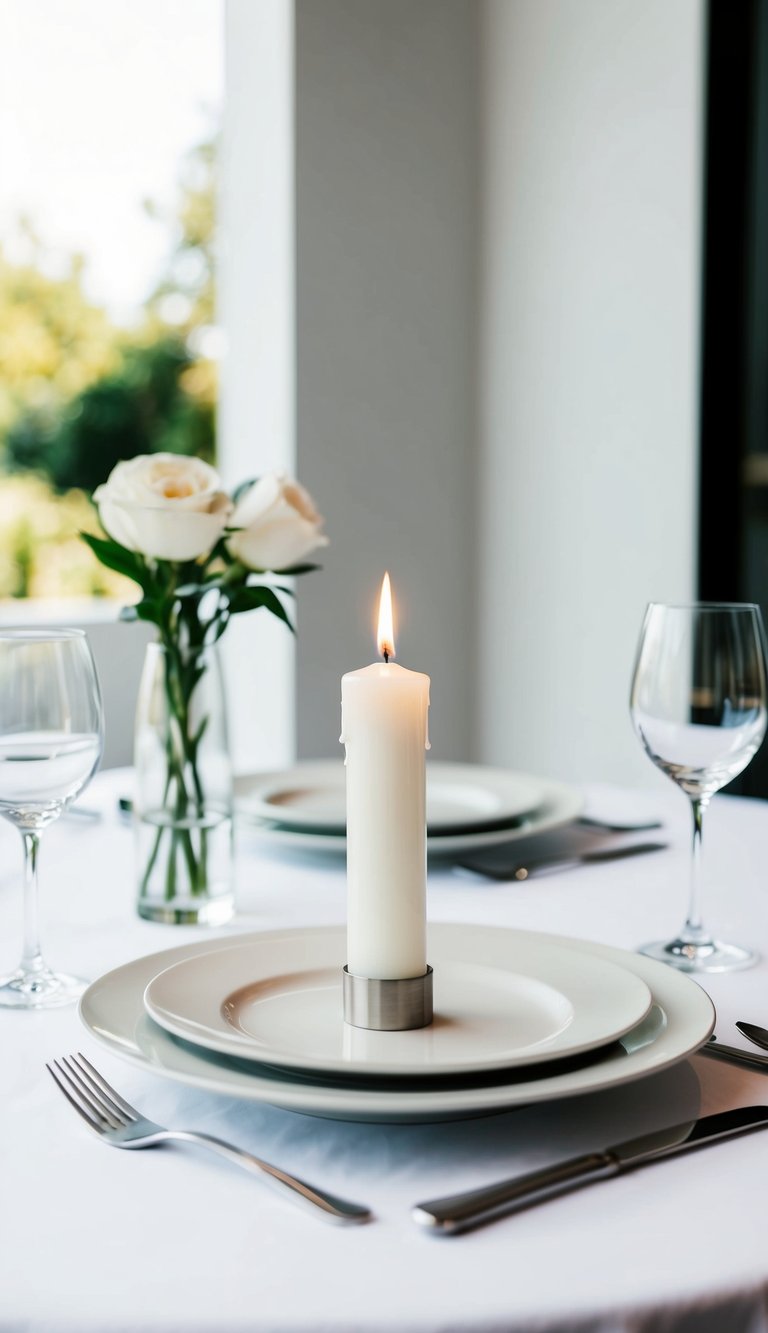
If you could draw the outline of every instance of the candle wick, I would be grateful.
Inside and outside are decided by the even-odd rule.
[[[386,664],[388,664],[389,660],[389,653],[385,648],[383,651],[383,655],[385,663]]]

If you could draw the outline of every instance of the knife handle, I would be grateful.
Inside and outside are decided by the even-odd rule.
[[[733,1047],[729,1045],[711,1040],[697,1051],[696,1055],[703,1055],[729,1062],[764,1073],[768,1071],[768,1055]]]
[[[412,1217],[418,1224],[441,1234],[457,1234],[594,1181],[616,1175],[621,1169],[619,1161],[610,1151],[583,1155],[541,1170],[503,1181],[491,1186],[433,1200],[417,1205],[412,1212]]]

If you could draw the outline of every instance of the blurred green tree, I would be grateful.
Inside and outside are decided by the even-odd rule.
[[[12,262],[0,244],[0,437],[24,414],[32,415],[50,431],[65,403],[99,378],[114,371],[119,363],[119,336],[104,311],[86,298],[82,285],[83,261],[80,256],[70,256],[58,277],[46,273],[47,254],[28,219],[20,219],[15,243],[27,252],[23,261]]]
[[[145,304],[142,326],[129,332],[114,325],[105,311],[87,298],[83,287],[84,259],[75,255],[54,271],[48,254],[28,220],[21,219],[14,249],[26,252],[12,261],[0,246],[0,449],[0,464],[8,475],[0,484],[0,596],[126,595],[124,581],[104,570],[77,537],[77,529],[97,526],[86,497],[123,458],[163,450],[214,458],[216,400],[214,231],[216,142],[212,139],[192,150],[181,164],[175,202],[168,214],[147,203],[148,213],[169,228],[171,236],[167,266]]]
[[[169,311],[176,307],[177,313],[171,320],[186,334],[213,326],[215,318],[215,265],[214,242],[216,191],[217,140],[213,138],[194,147],[183,160],[180,167],[175,204],[171,213],[164,212],[151,200],[144,205],[150,216],[164,223],[174,238],[166,269],[146,304],[149,328],[156,320],[161,327],[167,326]],[[179,303],[180,296],[186,301],[186,308]]]
[[[5,426],[6,467],[11,471],[40,471],[60,490],[75,488],[92,491],[120,460],[159,450],[200,455],[210,460],[214,452],[216,384],[215,363],[204,351],[213,339],[214,284],[213,233],[215,210],[215,142],[198,145],[182,163],[175,212],[167,219],[150,203],[147,211],[169,224],[174,238],[165,272],[147,300],[143,325],[131,338],[110,324],[105,313],[87,302],[82,291],[82,262],[74,260],[65,279],[49,279],[40,272],[42,255],[24,271],[5,265],[6,287],[0,286],[0,367],[3,363],[3,345],[19,327],[29,330],[26,349],[17,350],[18,373],[9,380],[5,417],[0,397],[0,429]]]
[[[96,381],[73,399],[51,424],[49,418],[37,412],[21,415],[7,433],[6,444],[13,470],[41,470],[59,491],[77,488],[91,493],[119,461],[141,454],[161,451],[196,454],[210,460],[213,454],[214,432],[213,404],[195,399],[184,386],[184,373],[194,362],[185,344],[176,338],[168,338],[142,346],[125,349],[119,370]]]

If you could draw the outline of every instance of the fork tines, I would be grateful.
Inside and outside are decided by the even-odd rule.
[[[81,1052],[49,1063],[46,1067],[71,1105],[92,1128],[101,1132],[108,1129],[121,1129],[131,1122],[139,1119],[139,1113],[112,1088]]]

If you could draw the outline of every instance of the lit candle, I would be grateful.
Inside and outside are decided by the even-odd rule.
[[[430,677],[405,669],[391,661],[395,653],[389,574],[382,585],[378,637],[382,661],[342,677],[342,740],[346,748],[348,922],[347,967],[351,974],[374,979],[398,979],[422,976],[426,973],[426,834],[425,751],[429,746],[427,728]]]

